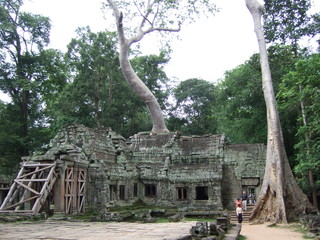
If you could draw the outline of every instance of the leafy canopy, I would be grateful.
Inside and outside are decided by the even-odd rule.
[[[116,7],[121,11],[123,24],[126,30],[126,34],[128,38],[139,35],[142,33],[147,33],[155,31],[163,32],[170,31],[178,31],[183,23],[188,23],[192,22],[197,18],[201,16],[207,16],[213,14],[218,10],[213,0],[136,0],[134,1],[116,0],[104,2],[104,8],[107,12],[111,8]]]

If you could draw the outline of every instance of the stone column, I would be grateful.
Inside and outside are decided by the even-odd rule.
[[[72,193],[73,196],[72,201],[72,207],[73,211],[72,214],[75,215],[73,214],[78,214],[78,203],[77,205],[78,197],[78,178],[79,170],[79,166],[77,166],[75,165],[73,169],[73,174],[74,178],[73,181],[74,181]]]
[[[64,200],[65,192],[65,175],[66,165],[65,167],[62,161],[57,161],[56,172],[58,174],[56,182],[54,185],[54,191],[53,189],[54,195],[54,211],[55,213],[64,212],[65,210],[64,211],[65,205],[64,207],[65,198]]]

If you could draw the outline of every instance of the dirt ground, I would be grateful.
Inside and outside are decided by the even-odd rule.
[[[247,224],[243,224],[242,227],[240,234],[246,237],[246,240],[304,240],[303,235],[302,233],[296,232],[291,228],[287,226],[279,227],[270,227],[266,224],[253,225]]]
[[[163,223],[145,224],[137,223],[111,222],[113,223],[80,222],[55,221],[42,221],[38,222],[26,222],[8,223],[0,224],[0,240],[36,240],[40,239],[53,240],[123,240],[173,240],[183,236],[188,235],[191,227],[195,226],[195,222]],[[248,240],[303,240],[302,234],[287,228],[271,228],[266,225],[251,225],[244,223],[240,234],[246,236]]]

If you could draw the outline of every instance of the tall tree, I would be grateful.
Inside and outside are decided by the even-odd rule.
[[[44,50],[44,48],[49,42],[49,37],[51,25],[49,18],[19,11],[24,1],[20,0],[0,0],[0,84],[1,90],[8,94],[11,98],[13,103],[19,111],[16,117],[18,121],[19,129],[18,135],[24,143],[21,154],[29,154],[29,150],[32,150],[36,138],[32,138],[29,134],[32,127],[43,127],[43,108],[46,94],[51,95],[63,84],[65,79],[61,73],[63,63],[60,52],[52,50]]]
[[[247,61],[233,69],[226,72],[223,80],[217,86],[217,93],[218,103],[215,107],[214,114],[218,121],[218,132],[225,132],[231,142],[244,143],[244,142],[251,143],[266,143],[267,135],[267,120],[260,117],[266,115],[266,112],[262,89],[260,59],[259,54],[253,54]],[[277,94],[278,90],[278,86],[284,75],[293,70],[296,62],[294,55],[290,46],[285,46],[279,44],[268,47],[268,54],[275,92]],[[296,108],[290,111],[287,110],[280,112],[281,121],[283,129],[284,139],[286,149],[289,157],[293,154],[295,133],[296,119],[297,113]]]
[[[170,119],[168,120],[170,125],[174,131],[180,131],[184,134],[198,134],[196,135],[202,134],[215,133],[217,128],[216,122],[212,113],[216,102],[216,98],[215,94],[216,90],[215,86],[211,83],[207,81],[200,79],[193,78],[195,79],[189,79],[182,82],[173,90],[173,94],[176,101],[175,105],[172,110]],[[177,125],[174,123],[179,123]]]
[[[146,104],[151,114],[153,122],[152,132],[169,132],[165,124],[163,114],[159,104],[155,97],[137,75],[132,67],[128,56],[129,50],[132,44],[138,42],[146,35],[152,32],[176,32],[180,30],[180,27],[183,22],[205,12],[215,12],[215,5],[211,4],[209,0],[196,1],[198,0],[174,1],[143,0],[137,1],[121,1],[107,0],[109,6],[113,11],[115,17],[117,30],[119,36],[120,54],[120,65],[125,78],[134,91]],[[141,21],[137,23],[138,27],[136,29],[132,29],[130,38],[125,30],[127,26],[125,24],[129,21],[135,21],[139,17]],[[120,7],[124,7],[128,10],[136,9],[130,19],[130,16],[120,10]]]
[[[77,29],[77,38],[72,39],[68,46],[68,50],[66,57],[70,71],[73,73],[70,79],[70,84],[60,96],[58,103],[57,116],[61,116],[59,125],[70,122],[80,122],[88,126],[95,127],[101,127],[103,119],[103,111],[109,111],[105,107],[105,101],[111,102],[114,97],[114,85],[119,82],[118,78],[120,77],[118,54],[116,50],[116,44],[117,40],[114,32],[101,32],[95,33],[91,31],[89,27],[85,27]],[[65,112],[69,113],[68,116],[63,117]],[[70,102],[66,107],[65,101]]]
[[[288,43],[297,51],[298,41],[309,32],[307,30],[309,24],[310,16],[308,15],[308,11],[311,5],[310,0],[270,0],[265,2],[265,11],[267,13],[263,15],[264,21],[264,27],[263,25],[266,40],[269,42],[273,42]]]
[[[117,49],[117,40],[116,33],[107,31],[95,33],[91,31],[88,27],[77,29],[77,37],[71,40],[66,57],[72,76],[70,77],[69,84],[53,103],[53,111],[54,121],[52,122],[56,129],[66,124],[76,122],[92,127],[111,126],[114,130],[127,137],[139,131],[147,131],[152,125],[146,107],[127,84],[119,67],[119,55]],[[168,79],[162,67],[169,60],[165,53],[161,53],[160,56],[153,55],[145,56],[135,56],[133,52],[131,60],[137,74],[154,93],[157,98],[161,100],[161,106],[164,110],[168,95],[165,90]]]
[[[308,13],[311,6],[311,0],[269,0],[271,1],[266,1],[264,19],[264,27],[266,38],[269,42],[275,43],[273,42],[289,43],[293,50],[295,59],[298,59],[299,51],[299,40],[306,36],[313,37],[320,32],[316,26],[317,18],[319,23],[318,13],[311,17]],[[307,116],[305,110],[305,103],[301,97],[300,108],[300,114],[304,120],[303,123],[307,129]],[[310,186],[315,186],[313,180],[310,176]],[[308,134],[305,135],[305,142],[309,142],[308,137]],[[303,91],[303,85],[300,85],[300,91]],[[311,152],[306,150],[305,154],[307,155]],[[308,155],[306,158],[310,158]]]
[[[131,59],[132,65],[136,72],[139,77],[153,93],[159,102],[161,109],[166,109],[167,105],[167,99],[169,94],[168,85],[169,79],[163,69],[163,66],[169,62],[169,52],[162,50],[158,56],[154,54],[145,56],[136,56]]]
[[[253,54],[249,60],[235,68],[225,73],[224,80],[218,84],[218,101],[219,103],[214,112],[218,121],[218,132],[225,132],[231,142],[236,143],[265,143],[266,135],[266,120],[260,117],[266,114],[265,105],[261,91],[261,71],[258,54]]]
[[[246,5],[252,16],[254,24],[254,28],[258,42],[262,74],[262,86],[266,105],[267,113],[268,135],[265,173],[260,193],[255,207],[251,216],[251,220],[279,222],[286,223],[290,220],[296,220],[298,216],[308,213],[314,210],[308,199],[298,186],[290,168],[284,146],[282,131],[279,118],[272,81],[264,35],[262,29],[261,18],[264,11],[263,5],[256,0],[246,0]]]
[[[17,171],[16,167],[17,167],[21,159],[21,152],[23,152],[24,144],[20,136],[18,135],[20,128],[19,122],[16,121],[16,117],[19,113],[19,109],[14,105],[10,103],[4,103],[0,101],[0,123],[1,121],[0,128],[0,174],[10,174]]]
[[[300,60],[296,65],[296,69],[287,74],[280,86],[280,92],[278,96],[281,102],[282,107],[287,110],[299,105],[301,106],[302,113],[298,119],[300,122],[297,133],[299,141],[295,146],[298,151],[297,156],[298,162],[294,169],[303,187],[306,186],[305,182],[308,180],[308,187],[304,187],[309,192],[312,197],[313,205],[318,209],[317,194],[317,179],[319,182],[319,166],[320,162],[319,158],[320,150],[319,145],[320,147],[320,119],[319,103],[320,91],[320,81],[319,83],[320,75],[319,71],[320,67],[320,58],[319,54],[315,54]]]

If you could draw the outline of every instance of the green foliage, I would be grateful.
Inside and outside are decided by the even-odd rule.
[[[146,210],[155,209],[159,209],[159,207],[154,205],[148,205],[148,204],[144,202],[139,198],[140,199],[138,199],[130,205],[126,206],[114,206],[109,209],[110,211],[117,212],[137,211],[142,211],[142,212]]]
[[[269,62],[272,74],[273,85],[276,95],[278,94],[279,90],[279,84],[281,84],[283,78],[286,74],[295,69],[295,65],[299,58],[303,56],[305,50],[297,49],[291,45],[288,46],[280,44],[276,44],[268,48]],[[289,159],[289,163],[293,166],[293,156],[295,153],[294,146],[297,141],[296,136],[297,118],[299,114],[300,110],[296,105],[286,109],[282,108],[282,103],[277,100],[279,113],[281,121],[282,129],[287,155]]]
[[[169,93],[167,84],[169,80],[164,71],[163,66],[168,63],[169,60],[165,52],[161,52],[159,56],[155,55],[143,56],[138,56],[133,58],[131,62],[133,67],[135,71],[139,77],[146,85],[152,92],[154,94],[162,109],[166,109],[167,104],[168,105],[167,101]]]
[[[244,236],[242,236],[244,235],[239,235],[238,240],[246,240],[248,238]]]
[[[192,22],[200,16],[211,15],[217,11],[216,5],[210,0],[188,0],[174,1],[170,0],[160,1],[156,0],[148,1],[141,0],[135,1],[114,0],[113,2],[123,14],[124,25],[129,33],[137,33],[141,30],[140,27],[145,31],[149,31],[159,30],[166,34],[168,29],[179,29],[181,24],[188,22]],[[103,3],[106,9],[110,9],[109,3]],[[137,23],[137,19],[141,19],[141,23]]]
[[[259,142],[266,143],[267,137],[266,114],[264,97],[263,97],[259,54],[254,54],[248,61],[234,69],[226,72],[224,81],[219,83],[217,92],[218,102],[215,112],[218,122],[218,132],[224,132],[229,137],[231,142],[244,143],[244,142],[255,143]],[[278,93],[278,86],[285,74],[295,69],[296,57],[292,47],[291,46],[275,45],[268,48],[269,60],[275,92]],[[280,107],[280,115],[286,150],[290,158],[294,153],[294,149],[298,110],[294,108],[284,110]]]
[[[270,42],[274,42],[279,41],[282,43],[288,43],[297,46],[298,41],[303,36],[307,34],[307,29],[310,17],[308,15],[308,11],[311,5],[309,0],[269,0],[265,2],[265,7],[266,11],[264,15],[264,27],[266,39]]]
[[[68,46],[68,51],[66,57],[72,76],[70,82],[52,103],[53,127],[57,129],[66,124],[75,123],[80,123],[90,127],[111,126],[113,130],[127,137],[135,133],[148,130],[152,125],[146,106],[134,93],[125,80],[119,66],[119,56],[117,50],[117,41],[116,34],[112,32],[104,32],[94,33],[88,28],[79,28],[77,31],[78,35]],[[165,109],[168,95],[166,91],[166,83],[168,80],[162,68],[162,67],[168,60],[166,56],[161,53],[159,57],[155,55],[135,57],[132,60],[132,64],[141,78],[161,102],[161,106]]]
[[[176,102],[171,111],[170,116],[168,123],[169,128],[173,131],[180,131],[185,134],[190,135],[194,134],[199,135],[209,133],[216,133],[216,125],[215,121],[212,117],[212,109],[214,109],[216,102],[215,89],[214,85],[204,80],[198,79],[189,79],[182,82],[173,90],[173,92]]]
[[[65,83],[65,71],[61,53],[54,50],[45,50],[44,48],[49,42],[49,38],[51,25],[48,17],[19,11],[24,1],[12,0],[0,0],[0,90],[9,95],[12,99],[12,103],[3,105],[0,110],[2,127],[0,135],[1,135],[0,154],[2,167],[6,167],[10,168],[17,163],[22,155],[27,155],[41,148],[52,136],[52,132],[47,128],[50,117],[46,108],[50,103],[50,99],[54,98],[59,90],[60,91]]]
[[[218,85],[218,105],[215,114],[218,120],[218,132],[226,133],[232,143],[250,143],[265,142],[267,133],[266,126],[266,115],[265,104],[262,92],[261,73],[259,61],[259,57],[256,53],[245,63],[230,71],[226,72],[224,81]]]
[[[114,98],[113,86],[117,84],[117,78],[119,78],[120,73],[118,65],[118,56],[115,49],[116,45],[115,35],[112,33],[94,33],[88,28],[79,28],[77,31],[78,35],[78,39],[73,39],[68,46],[68,50],[66,58],[70,71],[72,75],[67,86],[63,90],[52,104],[54,119],[53,126],[58,129],[65,124],[74,123],[80,123],[90,127],[96,127],[101,125],[102,113],[105,106],[102,105],[102,101],[106,102],[106,100],[112,101]]]
[[[167,218],[157,218],[156,223],[169,223],[169,219]]]
[[[296,65],[296,70],[286,74],[280,87],[279,98],[282,101],[283,109],[290,109],[294,106],[298,106],[302,103],[304,104],[305,124],[301,110],[298,119],[297,133],[298,141],[295,145],[297,151],[295,172],[299,178],[299,181],[304,190],[309,190],[307,180],[308,171],[311,170],[316,178],[315,180],[318,184],[318,190],[320,186],[318,177],[320,173],[319,167],[320,163],[320,103],[320,54],[314,54],[298,61]]]
[[[317,39],[318,45],[318,52],[320,52],[320,39],[319,35],[320,31],[320,13],[317,13],[313,15],[308,27],[308,32],[309,36],[314,37],[318,36],[318,41]]]
[[[0,101],[0,123],[1,121],[0,128],[0,174],[11,174],[16,172],[16,167],[20,159],[21,153],[24,147],[23,141],[17,133],[19,133],[19,127],[20,129],[19,123],[16,118],[17,114],[19,113],[19,109],[14,105],[10,104],[5,104]]]

